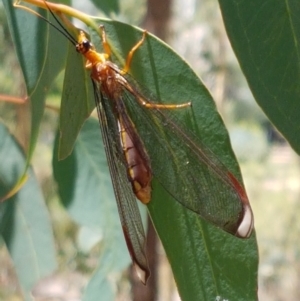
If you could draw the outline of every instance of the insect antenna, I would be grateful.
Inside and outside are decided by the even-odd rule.
[[[24,10],[28,11],[33,14],[37,16],[42,19],[49,24],[58,31],[64,36],[76,47],[77,41],[63,25],[55,15],[54,13],[49,6],[46,1],[44,1],[45,5],[46,6],[53,17],[58,24],[60,26],[58,26],[37,12],[30,8],[26,6],[19,4],[22,1],[17,1],[14,3],[14,7],[20,8]]]
[[[58,24],[60,27],[57,26],[53,23],[47,19],[42,16],[41,17],[52,26],[56,29],[62,34],[75,46],[77,43],[77,41],[63,25],[55,15],[54,13],[48,5],[46,1],[44,1],[44,2],[50,13],[55,20]]]

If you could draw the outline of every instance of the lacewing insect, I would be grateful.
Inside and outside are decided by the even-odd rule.
[[[152,179],[156,178],[168,193],[177,201],[185,207],[198,214],[206,220],[227,232],[241,238],[249,237],[253,228],[253,214],[244,187],[213,153],[192,131],[180,125],[177,112],[183,110],[191,110],[191,103],[175,104],[165,104],[154,98],[129,75],[130,65],[135,53],[146,41],[148,33],[144,31],[141,38],[128,53],[125,65],[122,69],[111,61],[111,49],[108,42],[104,26],[100,26],[102,43],[104,52],[98,52],[82,30],[76,39],[65,29],[49,8],[48,3],[44,2],[44,8],[49,9],[61,28],[49,23],[63,33],[75,47],[77,51],[86,58],[86,69],[90,70],[101,131],[114,190],[125,239],[134,264],[138,268],[141,279],[145,284],[150,274],[144,248],[145,242],[145,236],[136,200],[137,199],[146,204],[151,201],[152,193]]]

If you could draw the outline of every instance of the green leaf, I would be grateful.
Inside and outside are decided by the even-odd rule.
[[[256,238],[254,234],[247,240],[243,240],[232,236],[200,219],[197,215],[185,210],[177,203],[170,199],[168,195],[161,194],[158,202],[153,195],[154,201],[149,205],[152,219],[163,244],[172,268],[177,286],[182,300],[257,300],[257,272],[258,258],[256,242]]]
[[[248,240],[242,240],[234,237],[205,223],[195,214],[185,209],[164,192],[158,183],[154,182],[153,187],[153,197],[148,207],[153,221],[169,257],[182,300],[198,300],[204,298],[214,300],[218,297],[244,300],[256,300],[257,280],[257,251],[255,235]],[[195,118],[203,143],[210,148],[237,178],[241,179],[239,169],[229,143],[229,138],[222,121],[216,110],[215,105],[207,90],[186,63],[179,58],[171,49],[164,44],[149,36],[146,42],[135,54],[132,63],[130,72],[141,84],[163,101],[170,103],[180,103],[192,101]],[[141,32],[129,26],[116,22],[103,21],[109,40],[113,46],[114,58],[122,66],[128,52],[141,36]],[[126,40],[121,39],[126,35]]]
[[[255,234],[248,240],[240,240],[219,230],[203,221],[195,214],[185,209],[168,195],[157,182],[153,183],[153,198],[148,207],[152,220],[161,239],[170,261],[182,300],[216,300],[218,296],[222,299],[237,300],[255,300],[257,288],[257,251]],[[146,43],[138,50],[133,59],[131,73],[135,79],[154,94],[167,103],[182,103],[190,100],[193,105],[193,111],[203,143],[213,151],[224,164],[240,179],[240,174],[237,163],[232,153],[227,133],[213,101],[207,90],[186,63],[179,58],[165,45],[148,36]],[[115,23],[111,24],[105,24],[109,38],[124,58],[130,49],[140,37],[141,33],[135,32],[128,27]],[[127,35],[126,42],[119,39],[126,31]],[[122,47],[117,45],[122,43]]]
[[[112,13],[114,13],[118,14],[119,12],[119,0],[92,0],[92,1],[97,8],[102,11],[108,16]]]
[[[94,96],[91,82],[89,74],[87,72],[83,72],[85,63],[83,59],[83,56],[76,52],[73,45],[69,43],[69,48],[65,74],[60,117],[60,135],[58,155],[59,160],[64,159],[71,154],[75,142],[82,125],[91,113],[95,106]],[[81,86],[81,90],[77,88]]]
[[[116,300],[115,280],[113,283],[113,281],[116,276],[116,272],[123,270],[127,267],[130,261],[127,250],[125,244],[121,249],[117,240],[114,240],[114,243],[105,243],[104,249],[102,251],[97,270],[95,271],[86,288],[84,293],[83,300],[86,301],[95,301],[99,300],[99,295],[104,300]],[[128,256],[124,256],[125,253]],[[109,227],[109,225],[106,226]]]
[[[58,141],[57,137],[54,150],[53,161],[54,176],[58,184],[60,197],[63,204],[72,218],[78,223],[84,227],[88,227],[94,240],[94,234],[97,234],[102,244],[99,267],[88,284],[84,294],[85,300],[93,300],[95,295],[99,297],[99,292],[107,292],[107,294],[112,294],[112,285],[109,275],[122,271],[129,265],[130,260],[123,235],[119,218],[113,190],[107,164],[100,133],[99,123],[96,119],[90,118],[85,122],[74,146],[74,150],[70,156],[64,160],[60,161],[57,160]],[[98,233],[102,233],[101,237]]]
[[[53,30],[51,26],[42,19],[33,15],[29,15],[28,11],[13,7],[13,1],[7,0],[3,1],[5,8],[9,26],[21,67],[23,72],[28,95],[31,103],[31,134],[27,162],[27,167],[31,159],[35,147],[44,110],[44,106],[46,97],[46,93],[49,89],[53,80],[64,67],[67,51],[66,46],[68,42],[64,36],[56,30]],[[38,13],[46,17],[50,14],[45,11],[40,9]]]
[[[0,230],[13,261],[24,295],[28,297],[33,286],[37,281],[53,272],[56,268],[55,250],[52,230],[49,217],[43,196],[38,183],[31,168],[28,171],[29,178],[25,184],[17,194],[0,205],[1,217]],[[15,140],[4,126],[0,123],[0,160],[1,164],[0,175],[0,195],[5,195],[12,187],[23,172],[26,161],[23,153]]]
[[[104,300],[115,300],[116,298],[114,289],[112,284],[108,281],[107,277],[104,277],[106,271],[104,271],[103,266],[99,266],[99,267],[94,274],[89,282],[87,286],[83,297],[83,301],[95,301],[99,300],[99,295]]]
[[[245,0],[229,1],[219,0],[227,32],[236,55],[254,96],[258,103],[272,122],[285,137],[297,153],[300,154],[299,124],[300,98],[300,50],[299,46],[300,42],[300,23],[299,19],[300,7],[300,3],[298,0],[286,1],[277,0],[273,1],[249,1]]]
[[[114,195],[110,178],[106,159],[103,147],[101,141],[101,137],[98,120],[88,119],[81,131],[75,144],[74,150],[70,156],[64,160],[57,161],[58,136],[56,140],[53,155],[53,170],[55,179],[59,186],[59,193],[64,206],[65,206],[72,217],[77,223],[93,228],[94,227],[104,228],[108,221],[106,219],[114,218],[110,217],[106,212],[114,212],[117,217],[115,202],[110,200],[114,200]],[[109,209],[112,205],[113,210]]]

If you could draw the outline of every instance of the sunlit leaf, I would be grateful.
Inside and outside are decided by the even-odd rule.
[[[64,81],[60,119],[60,136],[58,154],[59,160],[64,159],[71,154],[75,142],[83,123],[91,113],[95,106],[93,95],[92,86],[88,72],[83,72],[84,68],[84,63],[82,55],[74,51],[74,46],[70,43],[69,48]],[[77,88],[81,86],[81,90]]]
[[[91,233],[98,235],[99,241],[101,238],[101,247],[100,260],[98,269],[93,276],[85,291],[85,297],[99,293],[99,289],[108,293],[112,293],[112,284],[109,280],[109,275],[122,271],[129,265],[130,260],[123,235],[120,222],[107,164],[100,133],[99,124],[96,119],[91,118],[86,121],[74,146],[74,150],[70,156],[64,160],[57,161],[58,139],[56,139],[53,160],[54,175],[58,184],[60,197],[63,204],[73,219],[82,226],[89,228]]]
[[[12,36],[19,61],[23,72],[28,95],[31,103],[31,136],[28,155],[28,163],[30,162],[37,140],[40,125],[44,110],[44,105],[46,98],[46,93],[49,89],[53,80],[62,69],[65,63],[67,50],[66,46],[67,42],[66,38],[57,31],[49,28],[49,24],[37,16],[31,15],[30,18],[28,12],[18,8],[13,8],[13,1],[7,0],[3,1],[10,30]],[[46,17],[50,14],[41,9],[37,12]]]
[[[207,224],[195,214],[185,209],[167,194],[156,180],[153,185],[153,197],[148,207],[153,221],[165,248],[173,269],[174,274],[182,299],[187,300],[194,298],[200,299],[204,297],[213,299],[219,296],[225,299],[227,298],[256,299],[257,253],[256,243],[254,234],[249,240],[241,240],[225,233]],[[204,144],[211,149],[236,177],[240,180],[240,173],[229,143],[228,136],[221,119],[216,110],[215,105],[207,90],[186,63],[179,58],[170,48],[155,39],[148,37],[146,42],[136,53],[133,59],[130,72],[140,85],[167,103],[179,103],[191,101],[196,126],[185,118],[179,120],[186,123],[183,128],[190,127],[190,132],[197,128]],[[104,22],[110,42],[113,46],[116,61],[121,58],[119,65],[122,66],[127,53],[141,36],[141,32],[117,22]],[[240,267],[232,274],[232,269],[236,266]],[[126,41],[120,38],[126,34]],[[211,193],[219,193],[215,191]]]
[[[38,183],[31,168],[28,169],[29,179],[18,193],[0,205],[1,213],[0,230],[13,261],[19,281],[25,295],[28,296],[34,284],[40,279],[53,272],[56,267],[56,257],[52,230],[49,217],[43,196]],[[0,173],[0,195],[3,195],[10,190],[22,173],[26,162],[24,155],[17,143],[5,127],[0,123],[0,160],[1,164]]]
[[[119,13],[119,0],[99,0],[92,0],[93,4],[107,15],[109,16],[112,13]]]
[[[300,4],[299,0],[285,1],[276,0],[274,1],[249,1],[245,0],[229,1],[219,0],[227,32],[234,50],[254,96],[258,103],[272,122],[285,137],[297,153],[300,154],[299,124],[300,98],[300,52],[299,48],[300,40],[300,24],[299,20]]]

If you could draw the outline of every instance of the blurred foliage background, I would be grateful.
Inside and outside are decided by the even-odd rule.
[[[300,225],[298,220],[300,188],[299,179],[299,158],[280,135],[273,127],[255,102],[228,41],[217,2],[208,0],[174,0],[169,2],[170,12],[164,38],[180,55],[186,59],[210,90],[230,133],[232,144],[241,166],[243,177],[253,209],[260,255],[259,280],[259,300],[300,300],[299,282],[300,276],[300,246],[296,243]],[[47,108],[43,121],[38,144],[33,161],[34,169],[41,184],[50,212],[54,227],[60,266],[58,273],[48,279],[36,289],[37,300],[51,300],[45,298],[45,294],[58,296],[56,300],[79,300],[81,291],[96,265],[100,245],[97,245],[87,252],[79,247],[79,230],[64,211],[59,202],[55,185],[52,176],[51,159],[55,128],[57,123],[57,113]],[[21,73],[9,34],[2,3],[0,3],[0,90],[1,98],[5,99],[4,94],[23,98],[25,94]],[[0,117],[25,147],[29,132],[27,106],[0,101]],[[0,251],[0,300],[22,300],[13,267],[6,249],[2,244]],[[113,13],[112,17],[131,24],[149,26],[146,18],[154,1],[129,0],[120,2],[120,14]],[[179,300],[167,261],[160,248],[159,267],[160,280],[158,300]],[[119,278],[117,287],[118,295],[117,300],[130,300],[130,288],[125,271]],[[47,100],[48,104],[59,105],[62,81],[59,76],[52,86],[51,93]],[[74,1],[74,6],[88,13],[95,15],[94,5],[86,2]]]

